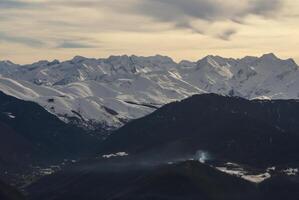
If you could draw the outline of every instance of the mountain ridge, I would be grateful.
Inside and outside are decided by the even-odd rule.
[[[51,61],[41,61],[27,65],[17,65],[10,62],[0,62],[0,90],[9,95],[25,100],[36,102],[68,123],[69,118],[76,117],[87,128],[94,127],[87,124],[100,124],[108,129],[112,129],[124,125],[126,121],[142,117],[154,111],[156,105],[162,105],[187,98],[195,94],[213,93],[231,96],[238,96],[248,99],[299,99],[298,87],[299,83],[299,68],[293,59],[282,60],[272,53],[258,57],[247,56],[241,59],[225,58],[209,55],[195,62],[187,61],[176,62],[169,57],[160,55],[145,57],[132,55],[112,56],[103,59],[87,58],[77,55],[73,59],[61,62],[57,60]],[[147,108],[141,105],[150,105]]]
[[[94,60],[108,59],[112,57],[130,57],[149,58],[153,58],[157,57],[170,59],[173,63],[179,64],[185,61],[194,63],[199,61],[207,57],[212,57],[237,60],[254,59],[265,57],[273,57],[280,60],[288,60],[292,61],[298,65],[296,61],[292,58],[291,57],[283,59],[278,57],[275,53],[271,52],[267,53],[265,53],[260,56],[245,56],[237,58],[231,57],[225,57],[217,55],[210,54],[199,59],[195,60],[190,60],[184,59],[176,61],[169,56],[160,54],[153,55],[149,56],[145,56],[133,54],[129,55],[130,54],[126,54],[112,55],[107,57],[103,57],[95,58],[85,56],[77,55],[69,59],[61,60],[56,59],[50,60],[44,59],[31,63],[20,64],[11,60],[0,60],[0,63],[5,63],[13,65],[25,66],[29,66],[35,64],[42,63],[40,62],[49,63],[55,63],[59,64],[60,63],[69,61],[74,60],[95,59]]]
[[[157,158],[158,160],[167,159],[171,159],[171,156],[179,157],[185,155],[193,155],[196,151],[201,150],[211,153],[215,159],[223,159],[229,162],[246,164],[266,167],[295,162],[299,161],[296,153],[298,148],[297,144],[299,140],[299,127],[297,123],[299,115],[296,111],[299,107],[299,100],[248,100],[238,97],[229,97],[216,94],[202,94],[190,97],[182,101],[168,104],[147,116],[128,123],[124,126],[117,130],[107,139],[103,149],[104,153],[119,152],[125,152],[131,155],[137,154]]]

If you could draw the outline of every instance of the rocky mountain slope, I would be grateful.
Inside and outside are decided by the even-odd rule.
[[[242,97],[248,99],[299,99],[299,69],[297,65],[292,59],[284,60],[278,58],[273,54],[266,54],[261,57],[247,57],[240,59],[224,58],[217,56],[208,56],[196,62],[184,61],[177,63],[168,57],[158,56],[148,57],[126,56],[112,56],[106,59],[92,59],[77,56],[71,60],[62,62],[55,60],[51,62],[43,61],[28,65],[19,65],[6,61],[0,62],[0,90],[8,94],[21,99],[36,102],[52,113],[64,120],[69,121],[75,117],[82,124],[91,128],[96,124],[100,124],[107,129],[121,126],[129,120],[145,116],[164,104],[183,99],[195,94],[210,93]]]

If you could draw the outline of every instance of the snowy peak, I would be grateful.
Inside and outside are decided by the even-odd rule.
[[[113,69],[117,72],[118,71],[128,73],[145,73],[155,71],[159,71],[166,70],[170,68],[172,68],[177,64],[169,57],[159,55],[147,57],[130,56],[125,55],[123,56],[112,56],[105,60],[103,61],[106,63],[112,65]]]
[[[169,64],[176,64],[170,57],[166,56],[159,55],[146,57],[139,57],[134,55],[130,57],[132,58],[131,59],[135,61],[140,64],[142,64],[144,62],[150,63],[158,65]]]
[[[207,62],[218,63],[220,65],[224,65],[228,63],[235,62],[236,62],[236,60],[231,58],[224,58],[219,56],[209,55],[205,57],[197,62],[198,63],[203,62]]]
[[[216,56],[208,56],[197,62],[197,68],[204,71],[202,72],[206,74],[213,73],[224,78],[231,78],[232,74],[230,70],[231,66],[231,61],[228,59],[223,58]]]
[[[75,63],[79,63],[83,61],[89,59],[82,56],[77,56],[79,55],[75,56],[72,60],[71,58],[71,62]]]
[[[213,93],[232,96],[237,96],[249,99],[299,99],[299,67],[292,59],[283,60],[271,53],[258,57],[247,56],[241,59],[226,58],[210,55],[194,62],[184,60],[179,63],[174,62],[170,57],[158,55],[149,57],[129,56],[125,55],[99,59],[76,56],[70,60],[61,62],[57,60],[51,61],[41,61],[28,65],[17,65],[7,61],[0,62],[0,90],[18,98],[36,102],[61,118],[67,118],[74,117],[84,121],[88,121],[105,124],[109,127],[120,126],[129,120],[141,117],[152,112],[157,108],[167,103],[183,99],[195,94],[208,93]]]
[[[274,68],[277,67],[277,68],[281,68],[281,70],[297,70],[298,68],[298,66],[293,59],[288,59],[284,60],[279,58],[274,54],[272,53],[268,53],[270,54],[265,54],[258,59],[258,62],[263,63],[265,65],[267,65]]]
[[[111,81],[120,76],[123,76],[123,78],[128,78],[135,74],[142,73],[146,73],[154,71],[162,71],[173,67],[177,64],[173,62],[171,58],[167,57],[159,56],[145,57],[129,56],[125,55],[123,56],[111,56],[106,59],[97,59],[87,58],[80,56],[75,56],[72,60],[61,62],[54,60],[53,62],[43,61],[38,62],[31,65],[31,70],[26,72],[28,74],[28,78],[20,77],[22,79],[32,82],[32,77],[38,78],[38,82],[39,82],[45,85],[63,85],[78,81],[86,81],[106,79],[111,80]],[[34,67],[38,66],[38,68]]]
[[[11,66],[15,65],[17,65],[12,62],[8,60],[2,60],[4,61],[0,61],[0,66],[3,65]]]
[[[281,60],[273,53],[270,53],[262,55],[260,59],[265,60]]]
[[[19,68],[20,66],[16,64],[13,63],[13,62],[6,60],[4,61],[0,61],[0,77],[1,75],[4,76],[9,76],[13,74],[19,70],[20,70]]]

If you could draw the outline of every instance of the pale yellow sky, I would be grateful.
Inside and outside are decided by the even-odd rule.
[[[246,55],[254,55],[259,56],[264,53],[273,52],[283,58],[293,57],[299,64],[299,0],[189,0],[0,0],[0,60],[10,60],[17,63],[31,63],[38,60],[51,59],[67,60],[77,55],[97,58],[112,55],[132,54],[139,55],[153,55],[157,54],[168,55],[178,61],[183,59],[196,60],[209,54],[231,57],[242,57]]]

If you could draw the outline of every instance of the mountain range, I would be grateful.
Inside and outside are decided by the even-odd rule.
[[[202,199],[206,200],[247,199],[293,199],[298,196],[299,176],[299,124],[299,67],[292,59],[284,60],[278,58],[273,54],[266,54],[260,57],[247,57],[240,59],[224,58],[217,56],[208,56],[196,62],[184,61],[177,63],[165,56],[140,57],[134,56],[112,56],[106,59],[92,59],[77,56],[69,61],[41,61],[28,65],[18,65],[8,61],[0,62],[0,196],[7,199],[25,199],[15,187],[24,193],[27,199],[33,200],[104,199],[110,200],[143,199]]]
[[[27,65],[20,65],[7,61],[0,62],[0,90],[7,94],[23,100],[36,102],[50,112],[66,122],[72,122],[89,129],[99,129],[111,130],[122,126],[131,120],[145,116],[165,104],[187,98],[195,94],[210,93],[241,97],[247,99],[299,99],[298,87],[299,83],[299,68],[293,59],[282,60],[271,53],[258,57],[252,57],[248,56],[241,59],[225,58],[217,56],[208,56],[195,62],[188,61],[174,62],[171,58],[159,55],[150,57],[126,56],[112,56],[106,59],[94,59],[77,56],[70,60],[62,62],[55,60],[51,62],[43,61]]]
[[[77,163],[53,175],[45,177],[26,188],[32,200],[44,199],[59,200],[102,199],[109,200],[146,199],[166,200],[170,199],[187,200],[201,199],[206,200],[250,199],[265,200],[288,199],[292,200],[297,198],[299,182],[298,170],[299,166],[298,146],[299,138],[298,114],[299,102],[295,100],[248,100],[237,97],[228,97],[212,94],[194,95],[184,101],[168,104],[147,116],[130,122],[110,135],[101,146],[97,158]]]

